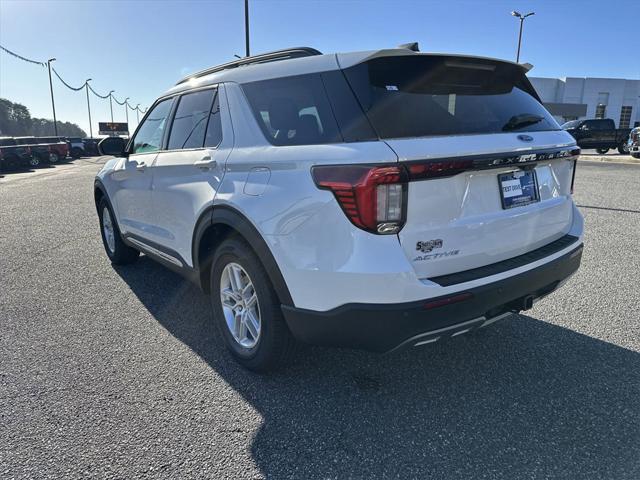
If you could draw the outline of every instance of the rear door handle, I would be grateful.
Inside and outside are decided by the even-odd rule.
[[[136,170],[142,172],[146,169],[146,165],[143,161],[142,163],[138,163],[136,166]]]
[[[216,160],[210,158],[212,157],[209,156],[205,156],[200,160],[195,162],[194,165],[195,167],[203,169],[209,169],[214,168],[217,164]]]

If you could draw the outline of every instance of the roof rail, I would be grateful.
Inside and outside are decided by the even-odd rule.
[[[322,55],[320,51],[310,47],[294,47],[241,58],[227,63],[205,69],[185,77],[177,82],[176,85],[184,83],[192,79],[201,77],[213,73],[229,69],[252,64],[263,63],[309,56]]]

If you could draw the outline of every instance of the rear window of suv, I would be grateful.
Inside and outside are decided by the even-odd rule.
[[[519,66],[485,59],[473,59],[450,56],[416,56],[412,55],[376,58],[343,70],[369,120],[380,138],[399,138],[431,136],[555,130],[561,128],[538,100],[533,88]]]

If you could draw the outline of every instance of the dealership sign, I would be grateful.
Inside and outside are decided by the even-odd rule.
[[[122,123],[114,122],[99,122],[99,134],[102,135],[118,136],[122,135],[125,136],[129,134],[128,128],[128,124],[126,122]]]

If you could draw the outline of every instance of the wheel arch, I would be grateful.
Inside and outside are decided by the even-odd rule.
[[[109,201],[106,189],[102,183],[98,180],[95,180],[94,185],[94,200],[97,211],[100,202],[102,198],[106,197],[108,202]]]
[[[194,230],[192,249],[193,266],[198,271],[201,289],[207,293],[210,289],[209,280],[212,258],[217,246],[230,235],[237,235],[243,238],[260,259],[275,290],[281,303],[288,306],[294,306],[292,298],[283,276],[269,247],[255,226],[241,213],[232,207],[224,205],[216,205],[209,208],[201,214]]]

